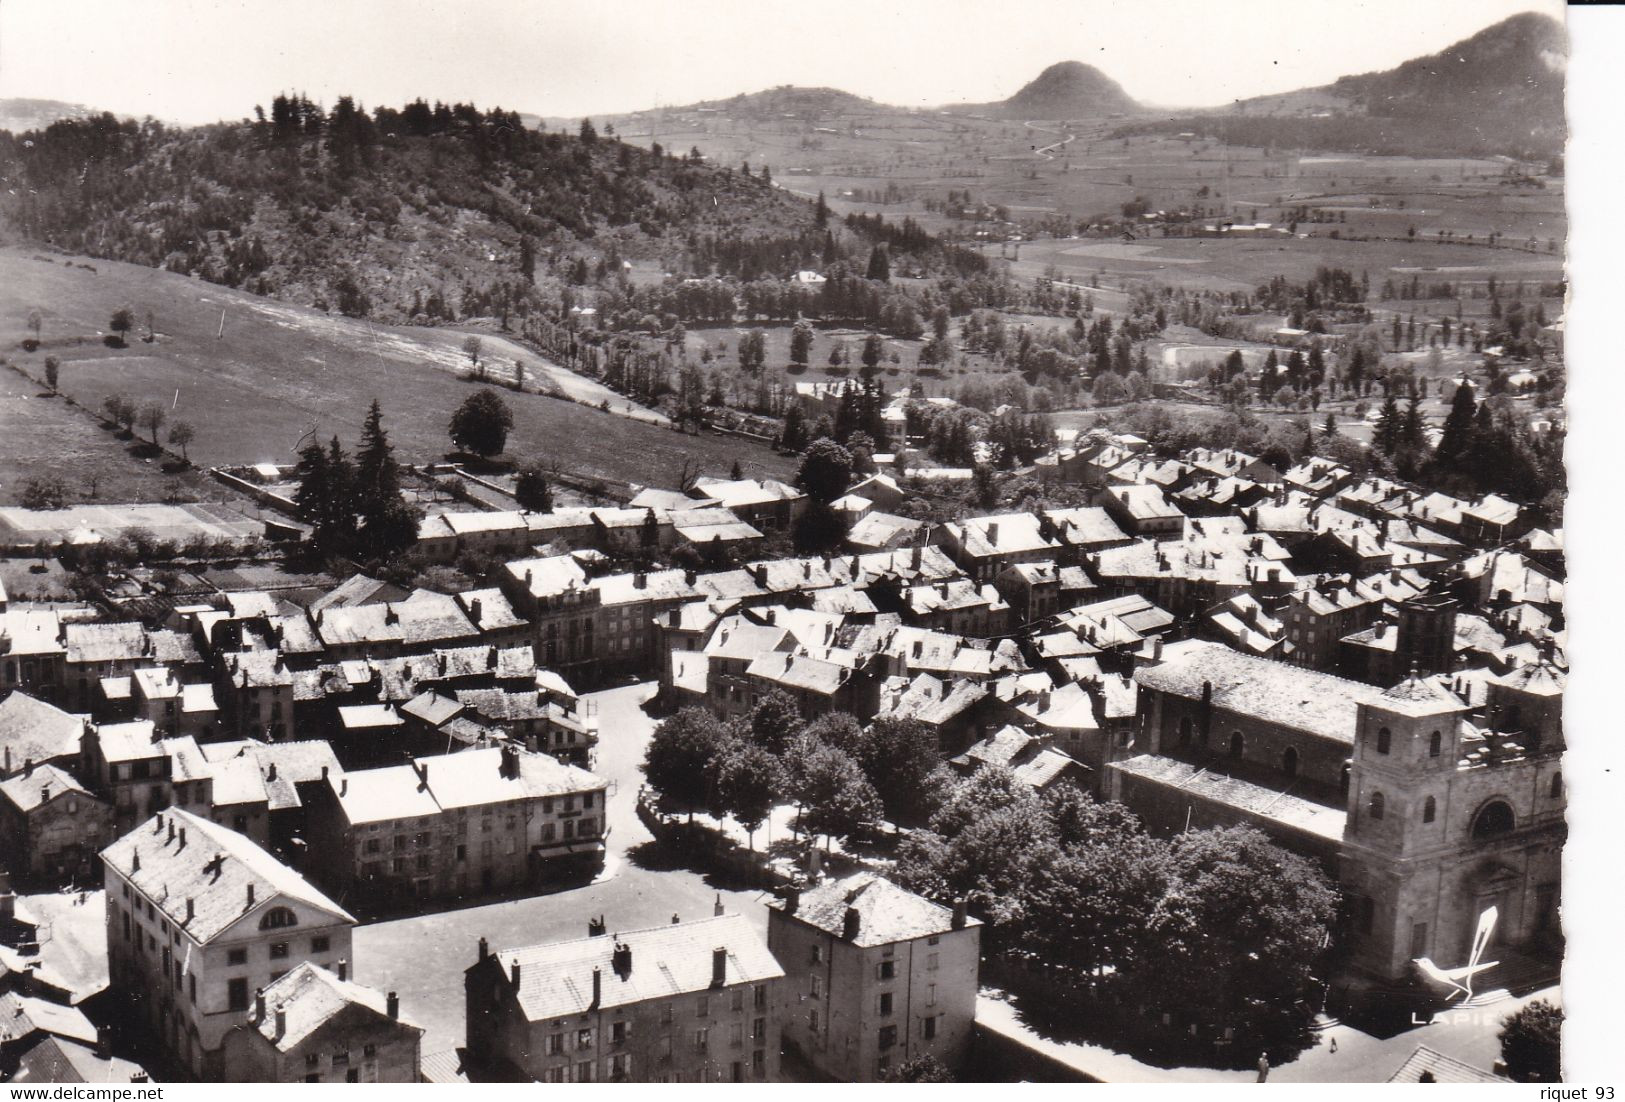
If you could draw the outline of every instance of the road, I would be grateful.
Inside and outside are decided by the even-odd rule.
[[[653,867],[646,845],[653,839],[634,812],[636,795],[641,779],[640,763],[655,722],[641,710],[657,687],[646,683],[586,695],[599,709],[601,738],[596,772],[613,782],[607,818],[610,832],[605,874],[590,885],[551,894],[377,923],[358,928],[353,935],[354,973],[358,981],[401,995],[402,1016],[426,1028],[422,1049],[425,1055],[465,1044],[463,971],[475,961],[478,937],[486,936],[494,950],[586,936],[588,918],[603,914],[611,932],[665,924],[673,914],[692,919],[711,915],[719,889],[705,877],[690,870]],[[750,916],[765,933],[766,915],[761,892],[719,891],[726,909]]]

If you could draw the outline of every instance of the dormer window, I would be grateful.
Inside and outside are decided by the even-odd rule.
[[[297,925],[297,918],[293,911],[285,907],[275,907],[268,911],[262,918],[260,924],[260,930],[277,929],[291,927]]]

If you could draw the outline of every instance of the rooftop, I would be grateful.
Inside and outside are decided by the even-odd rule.
[[[860,948],[869,948],[948,933],[953,930],[953,911],[870,873],[859,873],[840,879],[831,879],[801,892],[794,912],[787,912],[786,900],[770,902],[768,906],[836,937],[845,939],[848,909],[856,910],[858,918],[857,934],[849,942]],[[975,918],[966,918],[966,926],[980,925]]]
[[[264,989],[265,1005],[276,1010],[248,1026],[283,1052],[293,1050],[328,1023],[353,1007],[381,1018],[390,1018],[387,997],[373,988],[340,978],[328,970],[306,960]],[[402,1020],[403,1028],[422,1031],[421,1027]],[[284,1028],[278,1032],[278,1015]]]

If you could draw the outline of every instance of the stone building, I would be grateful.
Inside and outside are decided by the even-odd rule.
[[[740,915],[721,914],[705,919],[607,936],[600,921],[586,939],[491,952],[482,938],[477,962],[465,972],[468,1062],[477,1078],[519,1075],[536,1082],[758,1082],[778,1080],[781,999],[776,988],[786,974],[750,922]]]
[[[398,995],[385,994],[347,979],[347,964],[340,960],[337,973],[306,961],[255,995],[255,1005],[245,1021],[225,1036],[225,1079],[235,1082],[280,1083],[419,1083],[423,1028],[400,1018]]]
[[[92,884],[97,867],[96,853],[115,838],[113,808],[87,791],[73,775],[48,763],[0,781],[0,865],[21,879],[58,886],[74,882]]]
[[[950,1069],[962,1067],[971,1045],[978,987],[980,923],[966,915],[962,904],[950,911],[872,874],[862,873],[805,890],[789,889],[783,899],[769,904],[768,947],[786,971],[779,998],[784,1042],[820,1072],[843,1082],[881,1081],[889,1069],[928,1054]]]
[[[1544,664],[1491,679],[1482,716],[1440,679],[1411,676],[1387,690],[1235,652],[1218,644],[1194,641],[1166,646],[1162,660],[1137,671],[1141,754],[1109,765],[1108,795],[1127,804],[1155,831],[1245,823],[1257,827],[1288,848],[1321,859],[1352,901],[1350,926],[1343,933],[1355,969],[1383,981],[1408,981],[1415,957],[1463,963],[1482,912],[1496,907],[1498,944],[1549,961],[1556,941],[1564,801],[1560,767],[1563,672]]]
[[[224,1075],[224,1038],[250,1008],[252,991],[267,987],[306,960],[331,968],[351,957],[352,915],[247,838],[178,808],[157,814],[102,851],[107,907],[109,991],[152,1036],[156,1056],[182,1076],[216,1081]]]

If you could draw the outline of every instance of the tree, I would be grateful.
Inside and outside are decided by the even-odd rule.
[[[529,235],[521,236],[520,244],[519,265],[520,271],[528,283],[534,284],[535,278],[535,246]]]
[[[844,516],[822,501],[812,498],[792,526],[791,537],[794,550],[803,554],[835,552],[841,548],[847,536],[847,525]]]
[[[882,1077],[883,1081],[897,1083],[951,1083],[956,1081],[952,1072],[929,1053],[924,1053],[888,1069]]]
[[[836,748],[813,741],[803,736],[792,745],[787,756],[787,789],[798,805],[801,827],[812,834],[847,837],[863,823],[877,819],[882,812],[879,798],[858,764],[851,756]]]
[[[789,359],[792,364],[804,368],[809,362],[814,333],[811,323],[803,318],[796,322],[791,331],[789,343]]]
[[[851,714],[843,712],[829,712],[815,718],[806,724],[802,733],[808,738],[813,739],[825,745],[833,746],[861,761],[860,750],[864,737],[863,730]]]
[[[845,493],[851,479],[853,462],[850,451],[826,437],[814,441],[806,450],[795,479],[795,485],[815,501],[827,505]]]
[[[524,467],[516,477],[515,492],[516,500],[521,509],[533,512],[552,512],[553,504],[550,485],[546,473],[540,465],[533,463]]]
[[[692,820],[694,808],[708,806],[714,796],[715,766],[728,741],[727,734],[719,721],[706,710],[691,707],[683,709],[661,722],[654,731],[647,749],[643,769],[648,784],[662,799],[685,809]]]
[[[115,334],[121,342],[125,339],[125,335],[133,328],[133,313],[129,307],[121,306],[113,311],[109,323],[109,329]]]
[[[798,453],[807,445],[805,419],[799,401],[795,401],[790,405],[785,414],[783,427],[779,440],[780,449],[787,452]]]
[[[1502,1056],[1511,1078],[1520,1082],[1561,1082],[1561,1034],[1564,1015],[1561,1009],[1545,999],[1537,999],[1515,1012],[1503,1018],[1498,1036]]]
[[[54,394],[58,391],[60,363],[57,357],[48,355],[44,361],[45,379],[48,387]]]
[[[1385,399],[1373,431],[1373,445],[1385,455],[1392,455],[1402,441],[1403,427],[1403,415],[1391,388]]]
[[[1168,887],[1144,924],[1144,941],[1135,955],[1128,980],[1153,1011],[1170,1010],[1216,1025],[1222,1023],[1263,1046],[1299,1040],[1309,1024],[1305,1010],[1318,987],[1317,974],[1336,909],[1338,894],[1316,863],[1278,847],[1257,829],[1242,826],[1187,832],[1169,842]]]
[[[1471,440],[1477,406],[1472,386],[1464,378],[1458,386],[1452,398],[1451,409],[1444,422],[1442,433],[1436,452],[1442,459],[1453,459],[1465,452]]]
[[[776,689],[765,694],[749,714],[749,733],[752,742],[776,755],[782,755],[789,744],[801,734],[804,724],[795,700],[786,692]]]
[[[189,465],[189,458],[188,447],[195,438],[195,431],[192,425],[185,421],[177,421],[171,427],[167,439],[170,444],[178,445],[181,449],[183,454],[183,461]]]
[[[754,834],[771,813],[781,784],[777,759],[765,747],[743,740],[732,740],[724,753],[717,773],[721,806],[747,830],[750,847],[754,849]]]
[[[857,758],[881,800],[888,820],[903,825],[922,825],[938,809],[946,783],[942,773],[943,763],[935,732],[921,721],[909,718],[882,717],[871,723],[858,749]]]
[[[417,537],[418,513],[407,503],[401,488],[399,467],[383,426],[380,403],[374,398],[364,423],[361,446],[356,455],[352,497],[360,514],[358,549],[366,556],[383,558],[411,547]]]
[[[741,336],[738,343],[738,355],[741,368],[753,375],[759,373],[765,363],[765,337],[760,329],[751,329]]]
[[[150,433],[154,447],[159,447],[158,433],[166,418],[166,412],[160,404],[151,401],[142,407],[139,414],[139,424]]]
[[[469,358],[473,367],[483,375],[481,368],[481,354],[483,346],[482,339],[476,335],[468,335],[462,343],[462,350]]]
[[[500,394],[486,387],[468,397],[453,414],[449,427],[450,438],[459,450],[486,458],[500,454],[505,448],[507,435],[513,424],[512,413]]]
[[[868,263],[866,279],[881,282],[890,282],[890,264],[888,251],[885,245],[876,245],[872,250]]]

